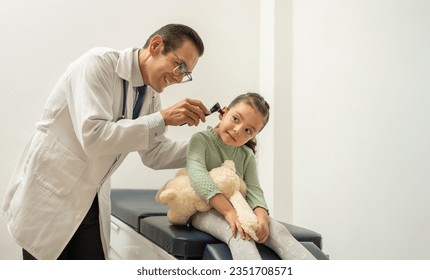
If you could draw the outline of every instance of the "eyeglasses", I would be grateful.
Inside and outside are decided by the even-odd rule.
[[[178,61],[179,65],[173,69],[173,74],[176,76],[183,75],[183,78],[181,82],[182,83],[193,81],[192,80],[191,72],[188,72],[187,66],[185,64],[177,55],[175,52],[175,51],[172,50]]]

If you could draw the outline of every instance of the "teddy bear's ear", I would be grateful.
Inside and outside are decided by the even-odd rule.
[[[158,203],[162,203],[160,201],[160,197],[161,193],[163,193],[167,187],[167,186],[169,182],[169,181],[167,182],[158,190],[156,194],[155,199]]]
[[[166,189],[162,191],[160,190],[157,194],[156,198],[157,202],[161,203],[162,204],[167,204],[172,200],[176,198],[176,193],[174,190],[170,189]]]
[[[233,161],[231,160],[225,160],[223,164],[221,165],[223,166],[230,169],[234,171],[236,171],[235,165]]]

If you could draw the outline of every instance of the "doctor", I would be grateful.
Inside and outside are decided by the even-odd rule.
[[[36,125],[36,130],[26,146],[10,181],[2,209],[10,232],[23,251],[23,259],[104,259],[108,257],[110,222],[110,177],[130,152],[138,151],[144,164],[154,169],[185,167],[187,141],[175,142],[165,137],[166,126],[175,126],[185,123],[192,127],[205,120],[208,109],[198,100],[186,99],[167,109],[161,109],[159,94],[169,85],[193,80],[191,74],[204,50],[203,42],[197,33],[190,27],[178,24],[169,24],[153,33],[142,48],[132,48],[121,51],[104,48],[94,48],[70,64],[54,88],[44,108],[41,120]],[[139,92],[144,94],[142,106],[136,100]],[[138,115],[133,119],[133,110]]]

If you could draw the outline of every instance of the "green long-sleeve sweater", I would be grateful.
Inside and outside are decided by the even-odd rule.
[[[251,208],[261,207],[267,210],[267,207],[262,189],[260,187],[257,171],[255,156],[250,148],[246,146],[234,147],[226,145],[211,127],[208,127],[206,131],[199,132],[194,134],[191,139],[188,147],[187,164],[187,169],[191,184],[194,189],[199,196],[208,201],[215,195],[221,192],[220,191],[209,175],[209,171],[222,165],[225,160],[232,160],[235,164],[236,172],[245,182],[247,186],[247,190],[246,199]]]

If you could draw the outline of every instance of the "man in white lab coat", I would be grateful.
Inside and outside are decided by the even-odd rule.
[[[104,48],[94,48],[70,64],[54,88],[45,106],[41,120],[37,122],[35,132],[27,144],[10,181],[2,209],[10,232],[16,241],[23,249],[23,259],[104,259],[108,257],[110,217],[110,177],[130,151],[138,151],[144,164],[155,169],[185,167],[187,141],[175,142],[165,137],[166,126],[183,124],[198,125],[210,111],[198,100],[186,99],[167,109],[161,109],[159,93],[167,86],[191,80],[191,73],[204,51],[204,45],[198,34],[190,27],[178,24],[169,24],[159,29],[150,36],[143,48],[132,48],[121,51]],[[143,105],[136,105],[138,92],[144,93]],[[138,115],[133,118],[133,110],[138,110]]]

